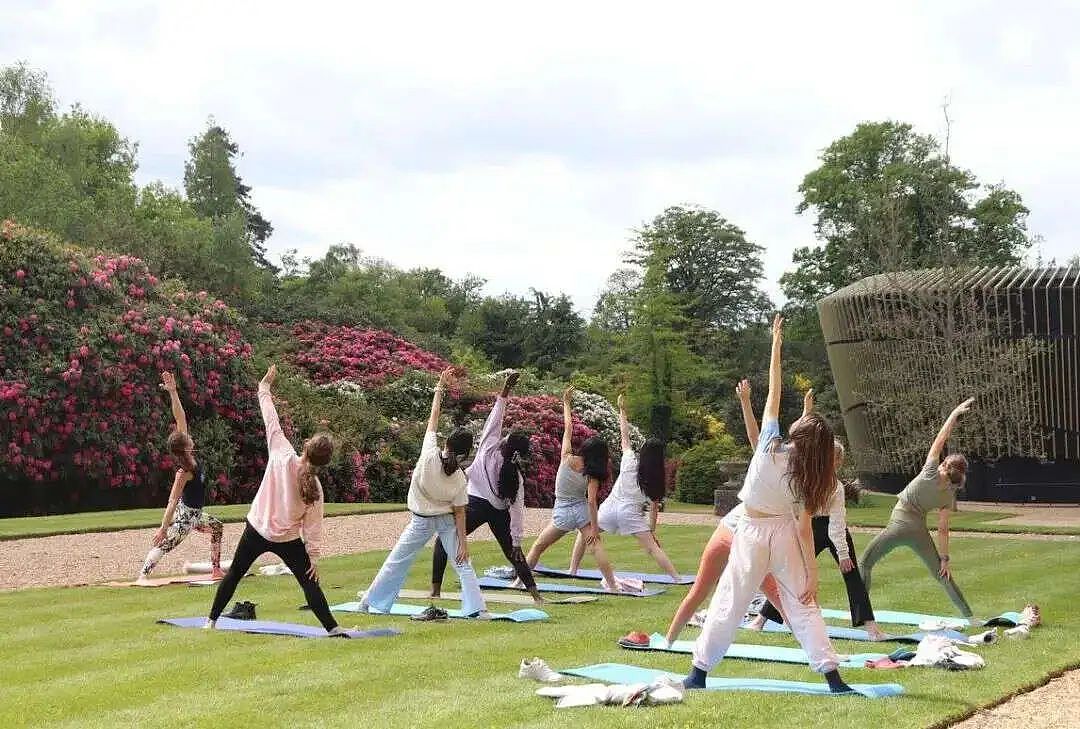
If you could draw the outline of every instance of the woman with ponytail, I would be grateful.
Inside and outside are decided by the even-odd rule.
[[[600,531],[622,535],[633,535],[640,545],[673,580],[678,580],[681,576],[656,539],[656,527],[660,503],[666,495],[665,443],[656,437],[648,438],[636,454],[631,445],[624,395],[619,395],[618,401],[622,456],[619,475],[614,484],[611,493],[599,508],[598,516]],[[576,574],[585,550],[584,538],[579,533],[575,541],[569,571]]]
[[[972,610],[952,578],[949,553],[949,525],[951,512],[956,509],[956,493],[964,484],[968,464],[963,454],[951,454],[941,461],[941,454],[959,417],[970,409],[975,398],[970,398],[956,407],[947,418],[932,444],[921,472],[900,493],[887,525],[869,544],[861,559],[861,574],[868,592],[871,584],[871,572],[876,562],[898,546],[908,546],[921,558],[931,573],[939,582],[963,617],[972,619]],[[938,540],[939,546],[935,546],[926,524],[928,513],[938,510]]]
[[[465,521],[466,536],[487,523],[505,556],[513,565],[518,576],[538,605],[543,601],[521,549],[525,517],[524,490],[524,464],[530,452],[530,440],[527,433],[516,431],[503,438],[502,430],[509,394],[519,378],[519,372],[510,371],[486,421],[477,448],[476,457],[466,471],[468,500]],[[447,561],[447,551],[438,537],[435,543],[432,572],[432,598],[439,598]]]
[[[136,584],[150,584],[149,575],[162,557],[181,543],[191,531],[209,533],[211,541],[211,579],[218,580],[224,576],[220,566],[220,558],[223,530],[222,522],[204,511],[206,492],[203,470],[194,457],[195,445],[188,431],[186,415],[178,394],[175,378],[171,372],[162,372],[161,388],[169,393],[176,428],[170,435],[167,442],[168,451],[179,464],[160,527],[152,537],[152,547],[146,556]]]
[[[455,368],[451,367],[443,371],[435,388],[427,429],[419,458],[412,474],[407,503],[412,518],[359,603],[363,612],[389,613],[403,585],[410,567],[419,553],[432,537],[437,535],[444,548],[455,554],[454,568],[458,575],[463,595],[462,610],[467,617],[490,619],[476,575],[470,562],[466,534],[466,507],[469,503],[466,476],[460,462],[469,456],[473,443],[473,435],[464,429],[455,429],[447,439],[445,449],[439,450],[437,432],[443,393],[455,375]],[[419,619],[434,619],[439,616],[437,610],[431,609]]]
[[[333,439],[328,433],[318,432],[305,442],[302,455],[298,455],[282,431],[271,393],[271,387],[276,375],[276,366],[271,366],[259,385],[258,398],[267,438],[268,460],[264,475],[247,516],[245,527],[229,569],[215,595],[206,627],[213,628],[241,580],[262,553],[271,552],[283,561],[300,585],[313,612],[331,636],[350,637],[338,625],[330,610],[325,596],[319,585],[318,560],[321,553],[324,507],[322,488],[318,478],[318,469],[330,462],[334,447]]]

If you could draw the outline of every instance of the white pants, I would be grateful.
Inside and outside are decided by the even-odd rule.
[[[720,662],[726,653],[751,601],[765,576],[771,573],[778,585],[783,612],[794,635],[808,655],[811,669],[822,674],[838,668],[838,658],[829,641],[819,605],[803,605],[797,597],[804,591],[807,580],[807,569],[798,543],[797,524],[791,517],[751,518],[747,517],[735,533],[728,561],[712,597],[703,629],[694,646],[692,665],[707,672]]]

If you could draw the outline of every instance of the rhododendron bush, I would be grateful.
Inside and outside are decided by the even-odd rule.
[[[313,381],[320,384],[341,380],[348,380],[370,390],[392,379],[397,379],[410,369],[438,373],[449,365],[444,359],[388,332],[344,326],[330,326],[314,322],[305,322],[295,326],[292,332],[303,348],[293,356],[293,362],[306,371]]]
[[[79,490],[141,486],[168,487],[174,464],[163,448],[172,423],[167,397],[158,388],[160,370],[175,371],[193,431],[213,441],[200,445],[199,458],[213,460],[212,490],[229,497],[251,492],[259,480],[266,455],[255,400],[250,346],[241,338],[236,315],[223,303],[202,293],[193,294],[161,284],[138,258],[92,255],[6,221],[0,232],[0,473],[8,482],[78,485]],[[79,492],[64,495],[72,503],[80,502]]]

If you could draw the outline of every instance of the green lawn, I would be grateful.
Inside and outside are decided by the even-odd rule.
[[[1080,527],[1060,526],[1029,526],[998,523],[1003,519],[1016,516],[1016,512],[1009,513],[1005,512],[964,511],[964,502],[960,501],[958,512],[954,514],[951,520],[951,531],[1011,533],[1061,534],[1065,535],[1080,534]],[[864,494],[859,504],[848,504],[847,517],[849,526],[876,527],[884,527],[896,502],[895,496],[883,494]],[[665,503],[665,511],[692,513],[713,513],[712,505],[691,504],[672,500]],[[932,529],[936,529],[936,513],[928,516],[928,525]]]
[[[160,526],[163,510],[160,508],[76,513],[51,516],[7,518],[0,519],[0,541],[30,537],[39,537],[55,535],[112,531]],[[329,516],[386,512],[404,510],[404,504],[371,503],[327,503],[325,513]],[[249,504],[207,506],[207,511],[226,523],[243,521],[249,509]]]
[[[904,683],[906,696],[884,700],[749,693],[695,693],[681,706],[627,710],[615,708],[554,709],[551,701],[533,696],[536,685],[515,678],[520,658],[539,654],[557,668],[604,662],[627,662],[682,672],[689,666],[688,656],[632,653],[617,648],[615,639],[630,629],[663,630],[686,587],[649,599],[606,597],[593,604],[550,606],[551,621],[521,625],[453,621],[443,624],[417,624],[401,619],[344,615],[344,626],[395,626],[405,631],[400,637],[359,641],[321,641],[181,629],[153,624],[156,617],[204,615],[212,597],[211,589],[180,586],[150,589],[92,587],[0,592],[0,612],[5,628],[0,653],[5,668],[0,687],[0,726],[38,726],[345,727],[568,727],[806,727],[928,727],[959,718],[1080,663],[1080,618],[1075,603],[1080,544],[957,537],[952,544],[956,577],[980,614],[1020,608],[1030,599],[1040,603],[1046,623],[1026,642],[1007,641],[982,649],[989,662],[984,670],[962,674],[926,668],[883,672],[847,671],[849,681]],[[950,614],[951,606],[915,556],[899,551],[883,561],[875,572],[874,595],[878,607]],[[290,577],[252,577],[244,581],[236,598],[257,602],[259,617],[315,624],[310,612],[297,611],[302,595]],[[323,582],[331,602],[348,600],[371,579],[384,554],[372,553],[324,560]],[[691,570],[711,528],[667,527],[661,538],[681,570]],[[721,664],[714,674],[816,680],[806,667],[732,660]],[[628,538],[604,537],[619,567],[651,567]],[[846,603],[837,570],[824,558],[821,563],[823,604],[839,607]],[[492,542],[474,544],[474,561],[479,569],[501,561]],[[420,589],[428,580],[429,551],[415,566],[408,586]],[[791,638],[741,632],[739,640],[793,644]],[[837,649],[848,652],[874,650],[871,645],[837,641]],[[569,539],[547,558],[557,565],[565,560]]]

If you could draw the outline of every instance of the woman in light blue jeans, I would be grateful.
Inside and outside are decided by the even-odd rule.
[[[484,618],[489,617],[477,578],[469,558],[465,519],[468,500],[465,475],[459,462],[472,450],[473,437],[467,430],[457,429],[448,438],[444,449],[438,449],[436,433],[441,409],[441,399],[446,386],[455,373],[452,367],[443,372],[435,389],[428,425],[419,459],[413,472],[407,499],[411,520],[390,553],[361,601],[361,608],[367,612],[389,612],[402,588],[410,567],[424,546],[437,535],[448,553],[456,555],[453,564],[462,586],[462,611],[466,616]]]

